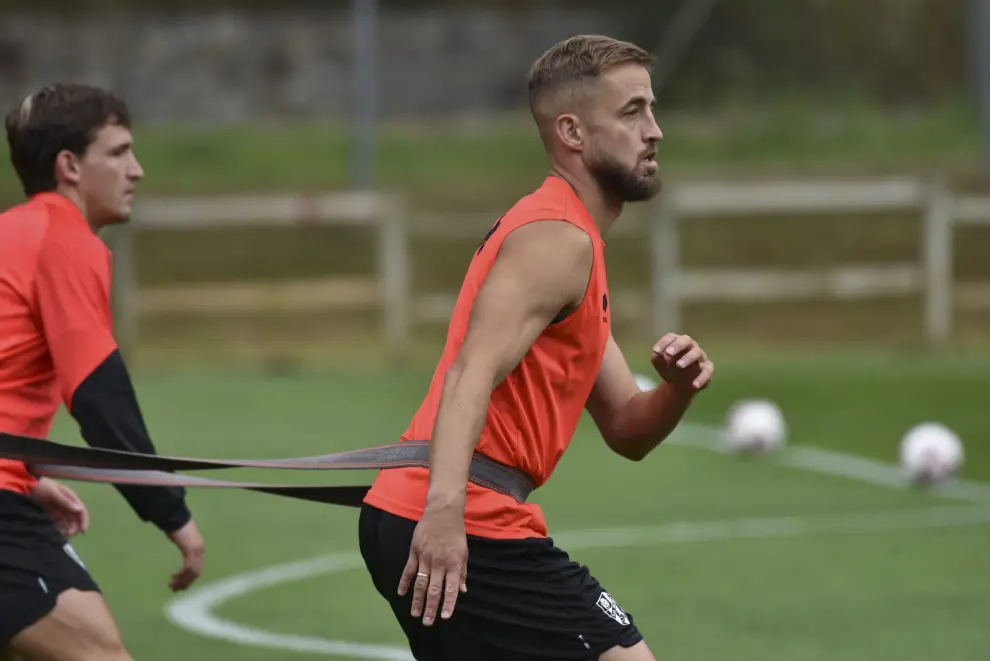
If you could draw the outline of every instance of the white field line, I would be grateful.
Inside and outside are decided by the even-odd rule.
[[[808,445],[791,445],[776,453],[760,458],[775,464],[897,489],[914,489],[898,466],[859,456]],[[722,442],[720,429],[712,426],[693,424],[682,424],[676,435],[668,439],[665,443],[709,450],[729,454],[729,448]],[[932,489],[934,494],[957,500],[972,502],[990,503],[990,484],[962,479],[957,479]]]
[[[624,547],[732,539],[806,536],[833,533],[861,533],[990,523],[990,507],[943,506],[918,510],[890,510],[817,518],[802,517],[750,518],[726,521],[668,523],[651,526],[601,528],[559,533],[554,540],[570,550]],[[405,648],[270,632],[220,618],[212,611],[226,602],[269,587],[362,567],[360,556],[354,553],[341,553],[292,563],[277,565],[233,576],[198,588],[168,603],[165,614],[176,625],[191,632],[244,645],[341,657],[390,661],[408,661],[413,658]],[[780,465],[892,488],[907,489],[911,486],[897,466],[857,456],[810,446],[789,446],[780,452],[762,458]],[[719,428],[685,423],[666,443],[725,453],[730,451],[722,442]],[[990,484],[957,480],[935,491],[939,496],[990,505]]]
[[[854,533],[866,533],[923,528],[962,526],[990,522],[990,507],[947,505],[932,508],[881,510],[841,515],[810,517],[793,516],[777,517],[753,517],[734,520],[703,522],[675,522],[650,526],[610,527],[562,533],[553,537],[563,547],[576,550],[625,547],[733,539],[795,537],[823,534]]]
[[[652,526],[588,529],[559,534],[555,537],[567,550],[580,550],[684,543],[731,539],[800,537],[817,534],[868,533],[935,527],[961,526],[990,523],[990,507],[945,506],[918,510],[889,510],[819,518],[801,517],[756,518],[723,521],[670,523]],[[360,556],[354,552],[337,554],[275,566],[240,574],[206,585],[172,601],[166,606],[166,617],[182,629],[208,637],[255,647],[319,654],[334,657],[391,661],[408,661],[413,658],[405,647],[376,645],[320,637],[275,633],[227,620],[215,615],[214,609],[231,600],[270,587],[354,569],[363,566]]]

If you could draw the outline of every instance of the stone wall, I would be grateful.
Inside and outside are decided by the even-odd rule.
[[[0,99],[6,109],[40,85],[53,80],[78,80],[109,86],[126,96],[141,121],[203,120],[226,121],[289,118],[343,118],[348,115],[352,96],[352,26],[349,12],[298,12],[262,13],[67,15],[5,12],[0,22]],[[379,26],[382,115],[393,117],[451,116],[517,109],[525,103],[525,76],[533,59],[555,41],[575,33],[611,33],[617,28],[618,16],[594,11],[507,12],[481,9],[450,11],[384,11]]]

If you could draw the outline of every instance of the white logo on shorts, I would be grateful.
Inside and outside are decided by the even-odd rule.
[[[630,624],[630,620],[626,614],[613,598],[606,592],[602,592],[598,599],[597,604],[605,614],[615,620],[621,625],[626,626]]]
[[[86,568],[84,564],[70,543],[66,543],[63,547],[64,552],[85,570]]]

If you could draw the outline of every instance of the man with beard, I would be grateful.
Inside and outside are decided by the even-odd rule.
[[[426,396],[400,440],[430,440],[429,468],[390,469],[380,472],[365,500],[359,523],[360,549],[377,590],[389,602],[417,660],[531,660],[551,658],[614,661],[652,661],[654,657],[630,617],[588,571],[553,545],[540,508],[472,477],[476,457],[528,477],[534,487],[545,484],[568,445],[584,408],[588,410],[609,448],[624,458],[641,461],[674,429],[696,394],[708,385],[714,368],[703,350],[687,335],[667,334],[652,347],[652,363],[664,382],[652,392],[641,392],[611,332],[602,238],[626,203],[650,199],[661,189],[654,156],[662,134],[654,118],[649,55],[637,46],[602,36],[577,36],[556,44],[535,62],[529,77],[530,105],[549,158],[550,172],[543,184],[496,221],[474,254],[452,315],[446,345]]]

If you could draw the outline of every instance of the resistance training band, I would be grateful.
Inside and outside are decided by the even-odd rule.
[[[366,470],[415,467],[429,468],[429,441],[416,441],[300,458],[231,460],[169,457],[116,450],[66,445],[43,439],[0,432],[0,458],[24,462],[33,475],[79,481],[150,486],[210,487],[237,488],[306,500],[355,507],[360,505],[370,486],[284,485],[227,481],[174,474],[180,470],[193,471],[238,468],[260,468],[290,470]],[[469,481],[512,497],[522,504],[536,487],[532,479],[522,471],[495,461],[475,451],[471,464]]]

